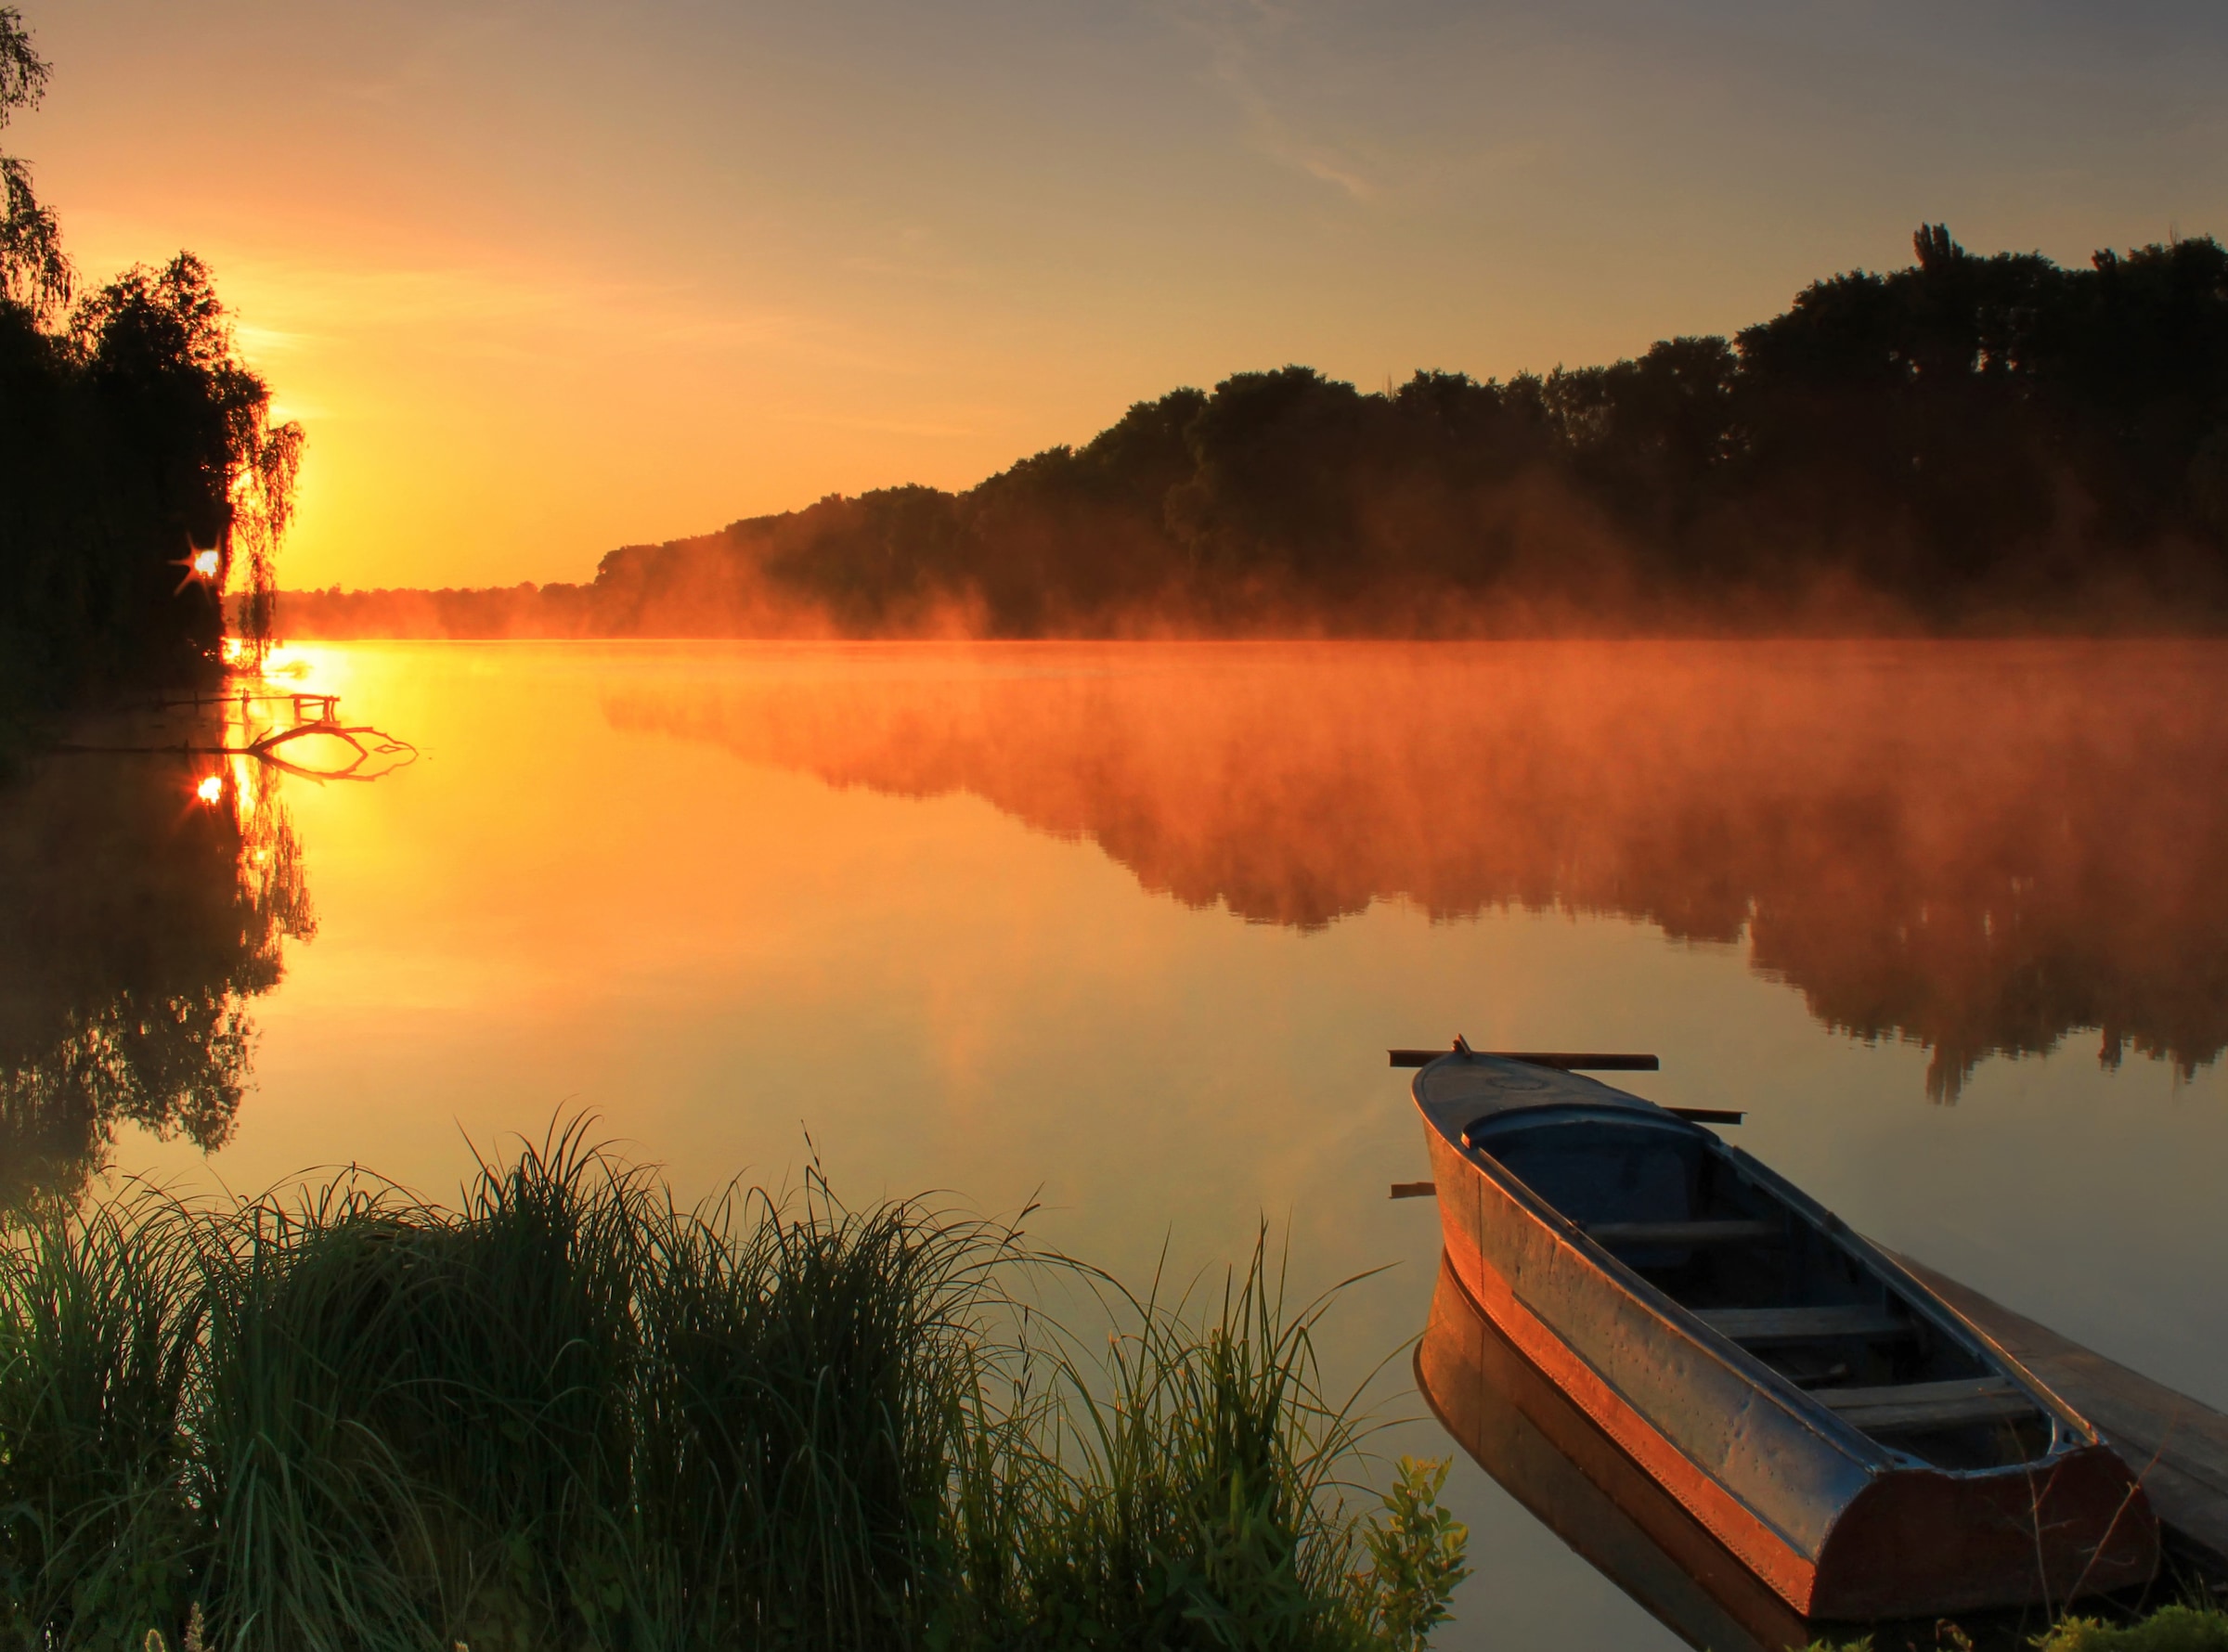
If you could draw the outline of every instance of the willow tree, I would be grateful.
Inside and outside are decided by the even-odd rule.
[[[54,710],[93,692],[208,679],[222,666],[227,584],[241,587],[240,631],[258,657],[270,638],[274,554],[289,523],[303,439],[299,426],[272,419],[268,385],[241,360],[208,267],[187,252],[158,267],[137,267],[80,298],[53,211],[38,202],[24,161],[0,155],[0,736],[11,707]],[[42,98],[49,74],[15,7],[0,6],[0,124]]]
[[[72,271],[61,247],[58,222],[52,211],[40,205],[32,186],[28,163],[18,158],[0,153],[0,299],[28,309],[44,320],[68,305],[73,285]],[[35,106],[43,96],[50,70],[34,51],[18,8],[0,6],[0,130],[6,127],[16,111]]]

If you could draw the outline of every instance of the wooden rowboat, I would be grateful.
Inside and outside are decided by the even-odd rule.
[[[1470,1052],[1462,1044],[1418,1070],[1412,1091],[1426,1125],[1449,1268],[1471,1298],[1520,1351],[1742,1565],[1802,1618],[1863,1621],[2068,1598],[2147,1582],[2158,1565],[2158,1527],[2138,1482],[2086,1421],[1892,1259],[1784,1180],[1694,1121],[1573,1071]]]

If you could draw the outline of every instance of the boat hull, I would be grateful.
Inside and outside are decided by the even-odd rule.
[[[1443,1256],[1428,1328],[1414,1356],[1418,1388],[1448,1434],[1535,1516],[1689,1645],[1714,1652],[1783,1652],[1813,1642],[1813,1626],[1754,1575],[1653,1478],[1639,1468],[1569,1398],[1512,1346],[1474,1303]]]
[[[2070,1597],[2146,1582],[2157,1568],[2157,1526],[2139,1486],[2109,1449],[2094,1440],[2020,1469],[1955,1472],[1892,1465],[1868,1439],[1765,1383],[1678,1310],[1635,1290],[1518,1183],[1491,1174],[1426,1116],[1448,1264],[1466,1292],[1509,1342],[1723,1546],[1800,1617],[1848,1620],[1911,1617]]]

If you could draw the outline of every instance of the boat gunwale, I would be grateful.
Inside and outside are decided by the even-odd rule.
[[[1874,1475],[1920,1471],[1966,1482],[2034,1474],[2098,1441],[2092,1427],[1990,1338],[1985,1336],[1893,1259],[1801,1189],[1711,1130],[1644,1099],[1589,1079],[1580,1081],[1608,1093],[1615,1101],[1563,1098],[1477,1111],[1468,1122],[1549,1112],[1639,1115],[1628,1120],[1698,1140],[1732,1164],[1737,1173],[1755,1179],[1830,1243],[1840,1246],[1933,1328],[2014,1382],[2052,1425],[2050,1443],[2041,1453],[2022,1463],[1971,1468],[1949,1467],[1882,1441],[1836,1413],[1638,1272],[1488,1153],[1467,1143],[1468,1124],[1449,1125],[1456,1103],[1426,1101],[1421,1092],[1424,1076],[1449,1061],[1467,1065],[1495,1059],[1452,1051],[1418,1070],[1410,1090],[1418,1110],[1471,1170],[1508,1194],[1532,1220],[1648,1311],[1660,1327],[1699,1349],[1752,1389],[1771,1399],[1784,1414]]]
[[[2024,1393],[2053,1425],[2050,1449],[2029,1462],[1982,1469],[1950,1470],[1918,1458],[1929,1471],[1964,1478],[1980,1478],[2006,1472],[2027,1472],[2103,1441],[2092,1424],[1996,1341],[1949,1305],[1888,1252],[1861,1234],[1807,1193],[1742,1149],[1716,1138],[1718,1148],[1744,1172],[1758,1179],[1776,1195],[1808,1207],[1816,1229],[1903,1295],[1905,1308],[1921,1310],[1939,1331],[1973,1345]],[[1812,1391],[1788,1387],[1807,1399]]]

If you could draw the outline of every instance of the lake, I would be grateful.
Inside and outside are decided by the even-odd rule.
[[[737,1177],[792,1185],[815,1160],[848,1202],[927,1192],[991,1214],[1040,1204],[1030,1231],[1127,1279],[1191,1278],[1246,1254],[1264,1219],[1300,1294],[1372,1268],[1330,1320],[1337,1375],[1356,1380],[1392,1354],[1385,1404],[1416,1414],[1403,1347],[1424,1329],[1439,1252],[1434,1205],[1386,1195],[1429,1170],[1392,1045],[1652,1051],[1664,1065],[1627,1086],[1667,1103],[1747,1110],[1735,1138],[1866,1233],[2214,1405],[2227,1405],[2228,1100],[2216,1059],[2228,1042],[2228,648],[2199,644],[792,644],[324,643],[284,652],[282,680],[416,745],[418,760],[371,783],[321,782],[215,756],[56,754],[0,799],[0,1117],[18,1189],[137,1176],[251,1191],[354,1159],[429,1192],[451,1191],[483,1152],[578,1111],[693,1198]],[[1465,1460],[1448,1485],[1478,1570],[1441,1646],[1667,1646],[1677,1643]],[[1387,1450],[1449,1451],[1424,1419],[1387,1436]]]

